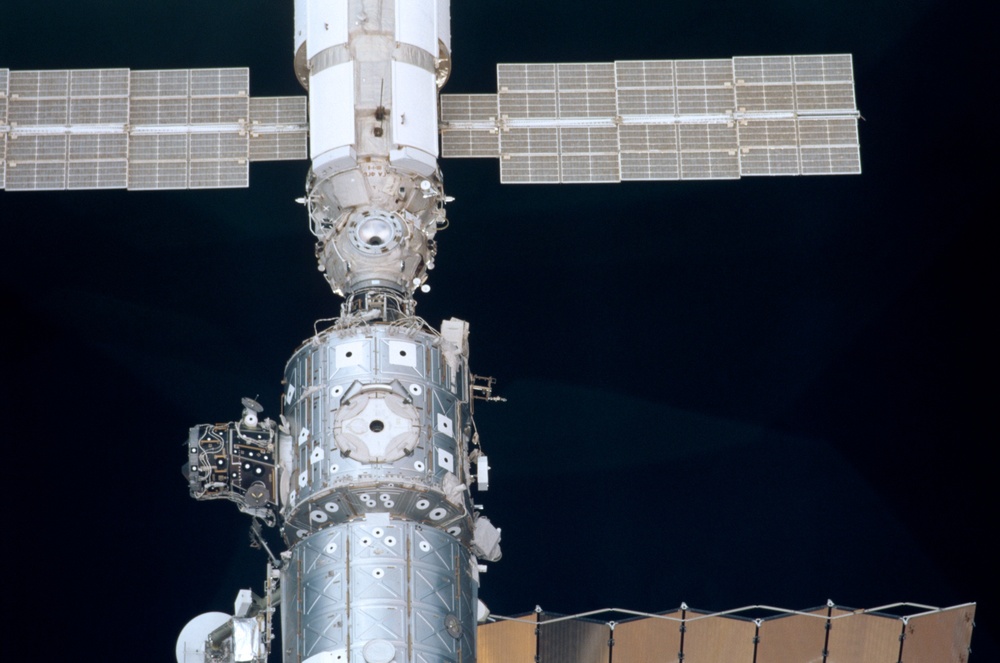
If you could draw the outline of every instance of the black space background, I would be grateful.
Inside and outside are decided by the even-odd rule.
[[[793,0],[599,3],[483,0],[452,4],[454,74],[444,92],[494,92],[496,62],[559,62],[849,52],[854,54],[864,175],[857,177],[746,179],[742,181],[500,187],[496,160],[442,161],[452,226],[440,235],[438,265],[417,311],[435,325],[453,315],[472,322],[472,370],[497,377],[507,405],[479,405],[476,419],[493,468],[491,490],[477,499],[504,532],[504,558],[484,575],[480,597],[498,614],[542,608],[563,613],[613,606],[653,611],[680,605],[717,610],[758,603],[805,609],[832,600],[856,608],[904,600],[939,605],[978,601],[972,662],[1000,660],[997,642],[995,473],[996,341],[993,225],[997,142],[990,98],[996,28],[979,2],[963,8],[936,0],[805,3]],[[85,642],[101,661],[172,661],[175,635],[189,618],[209,610],[229,610],[239,587],[261,587],[265,557],[246,546],[248,521],[230,505],[192,502],[179,472],[189,425],[238,417],[240,396],[256,396],[275,417],[284,363],[318,318],[335,315],[340,305],[315,269],[305,215],[292,200],[301,194],[306,164],[254,164],[247,191],[0,193],[0,286],[7,509],[5,547],[14,635],[43,661]],[[6,2],[0,20],[0,66],[11,69],[249,67],[254,96],[303,94],[292,76],[291,1],[35,2]]]

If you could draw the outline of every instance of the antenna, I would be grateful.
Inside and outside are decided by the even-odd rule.
[[[375,111],[375,119],[379,122],[378,126],[374,128],[373,133],[376,137],[382,137],[384,133],[384,122],[387,112],[383,104],[384,96],[384,78],[380,84],[379,104]]]

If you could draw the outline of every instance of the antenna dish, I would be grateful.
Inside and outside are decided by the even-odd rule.
[[[243,407],[253,412],[258,413],[263,412],[263,407],[255,400],[248,397],[241,398],[241,402]]]
[[[220,612],[208,612],[195,617],[184,626],[178,638],[175,651],[177,663],[205,663],[205,642],[211,632],[231,619],[230,616]]]

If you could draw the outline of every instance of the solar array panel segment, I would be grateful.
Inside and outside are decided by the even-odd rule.
[[[790,84],[793,82],[792,63],[792,56],[753,56],[749,57],[733,57],[733,71],[736,85]]]
[[[50,70],[46,71],[24,70],[18,70],[9,72],[9,94],[12,99],[21,98],[66,98],[69,94],[69,70]]]
[[[200,160],[245,160],[247,156],[247,135],[228,132],[211,132],[207,133],[194,133],[190,135],[190,157],[191,161]]]
[[[856,119],[822,119],[802,118],[798,123],[803,174],[853,174],[860,173],[860,154]]]
[[[557,118],[556,83],[556,64],[541,63],[543,64],[498,64],[498,107],[500,116],[517,119]]]
[[[756,633],[756,626],[753,621],[722,616],[711,616],[698,619],[690,619],[693,615],[689,611],[683,643],[684,663],[753,663],[754,641]]]
[[[556,87],[556,63],[513,63],[499,63],[497,69],[498,91],[502,94],[510,92],[525,92],[554,91]]]
[[[4,68],[0,68],[0,126],[7,126],[7,110],[8,92],[9,70]],[[5,189],[6,176],[6,153],[7,131],[0,131],[0,190]]]
[[[51,162],[31,162],[17,163],[10,159],[8,163],[5,185],[7,190],[60,190],[65,188],[66,178],[66,166],[64,162],[57,163]]]
[[[524,618],[532,621],[519,621],[509,620],[499,621],[479,626],[477,630],[477,663],[537,663],[536,658],[537,640],[535,620],[535,614]]]
[[[245,68],[208,68],[190,70],[190,96],[195,97],[223,97],[248,96],[249,84],[249,70]]]
[[[502,117],[514,119],[548,119],[557,117],[557,104],[555,91],[546,91],[542,92],[512,92],[499,95],[499,112]]]
[[[679,126],[680,162],[680,171],[681,179],[733,179],[739,177],[739,161],[737,153],[738,144],[736,127],[720,124],[683,124]]]
[[[93,97],[71,97],[69,101],[69,112],[68,125],[126,125],[129,120],[129,104],[127,96],[119,97],[110,97],[97,96]]]
[[[170,189],[187,188],[188,182],[189,138],[188,134],[151,134],[132,136],[129,145],[129,156],[128,189]]]
[[[184,97],[161,97],[143,98],[133,97],[130,102],[130,122],[133,126],[172,125],[186,125],[190,123],[190,106],[188,98]]]
[[[281,124],[298,125],[307,123],[307,98],[303,96],[295,96],[293,97],[250,97],[249,114],[251,125],[258,124],[276,125]]]
[[[539,127],[535,128],[515,127],[501,133],[501,150],[503,154],[546,154],[557,155],[559,151],[559,136],[558,129],[553,127]]]
[[[443,157],[496,157],[500,156],[499,131],[496,125],[498,114],[498,94],[477,94],[475,95],[441,95],[441,118],[446,127],[442,132],[441,151]],[[454,123],[468,123],[460,129],[448,129],[447,124]],[[474,128],[468,125],[472,123],[482,123],[488,126]]]
[[[9,70],[4,68],[0,68],[0,125],[6,124],[8,92]]]
[[[673,619],[664,619],[653,617],[634,619],[617,624],[614,631],[613,659],[615,663],[678,663],[681,649],[681,623]],[[680,619],[681,613],[677,611],[663,616]]]
[[[686,608],[656,615],[613,609],[568,616],[539,612],[516,618],[502,618],[478,626],[478,654],[480,663],[813,663],[881,662],[934,663],[967,661],[975,616],[975,603],[944,608],[902,603],[869,610],[842,608],[829,603],[824,607],[799,611],[763,606],[750,606],[718,613],[707,613]],[[625,621],[598,621],[593,615],[627,613]]]
[[[557,65],[558,80],[557,91],[558,101],[558,118],[611,118],[616,114],[615,73],[613,63],[572,63]]]
[[[759,628],[756,655],[756,663],[804,663],[810,661],[822,661],[826,641],[828,608],[824,607],[810,611],[806,614],[791,614],[763,620]]]
[[[130,95],[133,99],[146,98],[158,98],[175,97],[188,98],[190,91],[189,83],[190,75],[189,70],[181,69],[173,70],[134,70],[130,72]]]
[[[125,188],[127,184],[127,162],[123,161],[88,161],[69,163],[67,171],[67,189],[106,189]]]
[[[501,181],[513,183],[556,183],[560,182],[559,167],[559,129],[552,127],[542,128],[512,128],[500,133],[501,170]]]
[[[680,156],[680,169],[681,179],[739,179],[739,163],[738,158],[735,154],[719,152],[682,152]]]
[[[676,111],[677,96],[674,88],[626,89],[619,88],[617,92],[616,102],[618,115],[674,115]]]
[[[798,111],[856,111],[852,63],[851,55],[810,55],[808,56],[794,56],[793,61],[796,96],[796,107]]]
[[[559,145],[561,153],[566,154],[576,153],[581,154],[617,154],[619,149],[618,132],[617,127],[565,127],[560,129]]]
[[[499,132],[499,156],[559,155],[559,181],[617,181],[609,155],[604,149],[576,149],[573,131],[582,126],[618,127],[618,177],[622,180],[673,179],[727,179],[749,176],[858,173],[860,168],[851,58],[847,55],[737,57],[733,59],[622,61],[612,63],[526,64],[498,64],[498,117],[473,113],[470,96],[443,101],[442,117],[451,117],[456,125],[444,130],[443,156],[495,156],[495,142],[484,135],[489,129]],[[551,181],[555,174],[548,159],[542,169],[518,159],[519,168],[506,164],[504,181],[529,181],[527,171]],[[508,136],[515,129],[521,132],[535,128],[558,129],[560,138],[554,146],[533,141],[529,147]],[[587,167],[585,153],[595,162]]]
[[[501,183],[560,183],[559,166],[559,157],[555,154],[548,154],[534,155],[530,154],[518,155],[509,155],[503,154],[500,159]]]
[[[858,143],[857,125],[853,119],[841,119],[833,118],[827,119],[819,118],[815,119],[809,118],[804,118],[799,121],[799,133],[801,145],[806,146],[829,145],[843,146],[854,145]]]
[[[246,123],[249,113],[248,97],[191,97],[190,102],[190,120],[192,124],[233,124]]]
[[[66,189],[111,189],[126,188],[128,181],[128,162],[123,159],[120,160],[90,160],[68,163]]]
[[[19,126],[64,125],[68,123],[70,72],[65,70],[55,71],[9,71],[8,109],[7,107],[8,120],[13,129]]]
[[[249,150],[248,157],[250,161],[304,160],[308,158],[308,137],[305,131],[297,132],[251,134],[249,140]]]
[[[634,88],[648,89],[657,88],[675,88],[674,60],[654,60],[652,61],[615,61],[616,84],[619,89]]]
[[[855,147],[828,147],[802,147],[800,151],[803,175],[850,174],[861,173],[859,149]]]
[[[674,180],[680,178],[678,129],[677,125],[623,125],[619,127],[621,174],[622,180]]]
[[[737,125],[740,154],[740,172],[742,176],[798,175],[801,171],[799,160],[798,133],[796,121],[792,119],[785,120],[748,120]]]
[[[606,623],[581,619],[573,619],[558,622],[539,628],[538,635],[538,663],[608,663],[610,654],[610,643],[611,631]],[[544,613],[539,617],[542,623],[551,615]]]
[[[775,176],[782,175],[793,176],[801,173],[799,150],[793,147],[791,148],[772,148],[749,150],[741,153],[740,160],[740,176]]]
[[[304,95],[294,97],[250,97],[248,110],[250,135],[249,142],[249,160],[254,161],[295,160],[308,158],[307,104]]]
[[[684,115],[703,115],[731,113],[735,106],[734,90],[730,87],[687,87],[677,89],[677,103],[678,113]]]
[[[205,188],[238,188],[248,186],[248,161],[216,160],[190,162],[188,187],[192,189]]]
[[[560,171],[560,181],[564,183],[603,182],[620,182],[618,131],[617,127],[564,127],[559,130]]]
[[[975,613],[975,605],[966,605],[910,617],[905,628],[903,651],[903,660],[909,663],[936,663],[942,661],[964,661],[968,654],[968,644],[971,639]]]
[[[20,129],[41,126],[64,126],[68,124],[69,112],[69,99],[65,97],[59,98],[45,98],[15,97],[10,100],[8,112],[12,133]]]
[[[0,172],[0,185],[10,189],[67,188],[165,188],[246,186],[251,143],[255,160],[298,159],[307,157],[307,126],[305,97],[261,99],[256,105],[258,125],[252,125],[248,69],[135,70],[117,69],[0,72]]]
[[[801,111],[827,111],[852,110],[854,106],[854,95],[853,86],[848,83],[828,83],[824,84],[797,84],[795,88],[796,100],[796,110]]]
[[[68,139],[67,135],[23,135],[10,138],[7,144],[7,163],[6,186],[7,190],[48,190],[65,188]]]
[[[675,152],[639,152],[633,153],[623,152],[620,157],[621,180],[626,181],[657,180],[675,180],[680,178],[679,163],[679,154]]]
[[[488,121],[497,119],[497,94],[485,94],[453,95],[440,95],[441,107],[441,120],[446,123],[456,121]]]
[[[101,69],[71,70],[69,84],[69,96],[74,98],[95,97],[128,97],[130,86],[130,70],[125,68],[116,69]]]
[[[459,130],[442,131],[442,156],[458,158],[462,157],[469,158],[478,157],[495,158],[500,156],[499,132],[495,131]]]
[[[793,55],[794,77],[796,83],[853,82],[853,68],[851,54],[822,54],[820,55]]]
[[[903,631],[903,625],[899,619],[874,614],[852,613],[850,611],[834,610],[834,617],[831,621],[827,646],[828,652],[825,663],[856,663],[860,661],[899,661],[900,637]]]
[[[68,124],[73,125],[125,125],[128,121],[129,69],[97,69],[95,70],[71,70],[69,81],[69,103]]]
[[[185,162],[156,161],[144,162],[134,162],[130,161],[128,167],[128,189],[133,190],[164,189],[183,189],[188,188],[188,168]]]

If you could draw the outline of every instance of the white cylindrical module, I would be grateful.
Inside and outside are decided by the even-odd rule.
[[[309,111],[310,119],[310,151],[314,172],[333,173],[354,167],[357,163],[355,125],[355,74],[353,64],[349,62],[328,67],[310,75]]]
[[[396,166],[425,175],[432,175],[437,169],[436,159],[438,155],[437,80],[437,64],[440,53],[438,31],[439,1],[447,5],[447,0],[393,0],[395,13],[394,37],[396,44],[391,69],[393,94],[392,135],[393,148],[390,153],[390,161]]]
[[[348,296],[359,289],[381,285],[407,297],[426,280],[425,265],[433,262],[433,233],[444,221],[444,194],[437,162],[439,150],[438,91],[450,71],[450,10],[448,0],[297,0],[295,26],[296,72],[309,91],[311,174],[307,183],[307,201],[313,231],[320,240],[317,256],[333,291]],[[392,254],[381,246],[356,253],[346,235],[364,216],[402,221],[404,241],[393,245]]]
[[[293,40],[294,48],[293,65],[296,77],[302,86],[308,90],[308,60],[305,45],[307,38],[308,0],[294,0],[294,17]]]
[[[450,13],[450,0],[438,0],[437,5],[438,18],[437,19],[437,32],[441,49],[440,58],[447,58],[450,62],[451,50]]]
[[[394,61],[391,68],[394,109],[392,116],[392,126],[393,148],[390,152],[390,162],[394,166],[426,176],[433,175],[437,169],[438,143],[437,90],[435,73],[412,63]]]
[[[450,20],[450,0],[392,0],[392,5],[396,39],[400,42],[415,45],[435,55],[439,68],[446,60],[450,69],[451,45]],[[305,45],[309,38],[308,29],[310,22],[310,6],[319,3],[312,13],[313,21],[317,23],[327,9],[338,15],[343,7],[346,16],[357,15],[357,23],[368,19],[361,0],[294,0],[294,58],[296,73],[308,90],[308,61],[312,56],[307,54]],[[314,46],[313,54],[322,49]],[[444,82],[446,76],[439,83],[439,88]]]
[[[310,156],[318,179],[352,167],[347,158],[386,158],[395,165],[425,177],[436,173],[438,152],[437,91],[447,74],[438,68],[450,68],[450,21],[448,0],[380,0],[371,4],[358,0],[297,0],[295,26],[296,71],[310,92]],[[348,72],[331,75],[328,70],[348,68]]]

